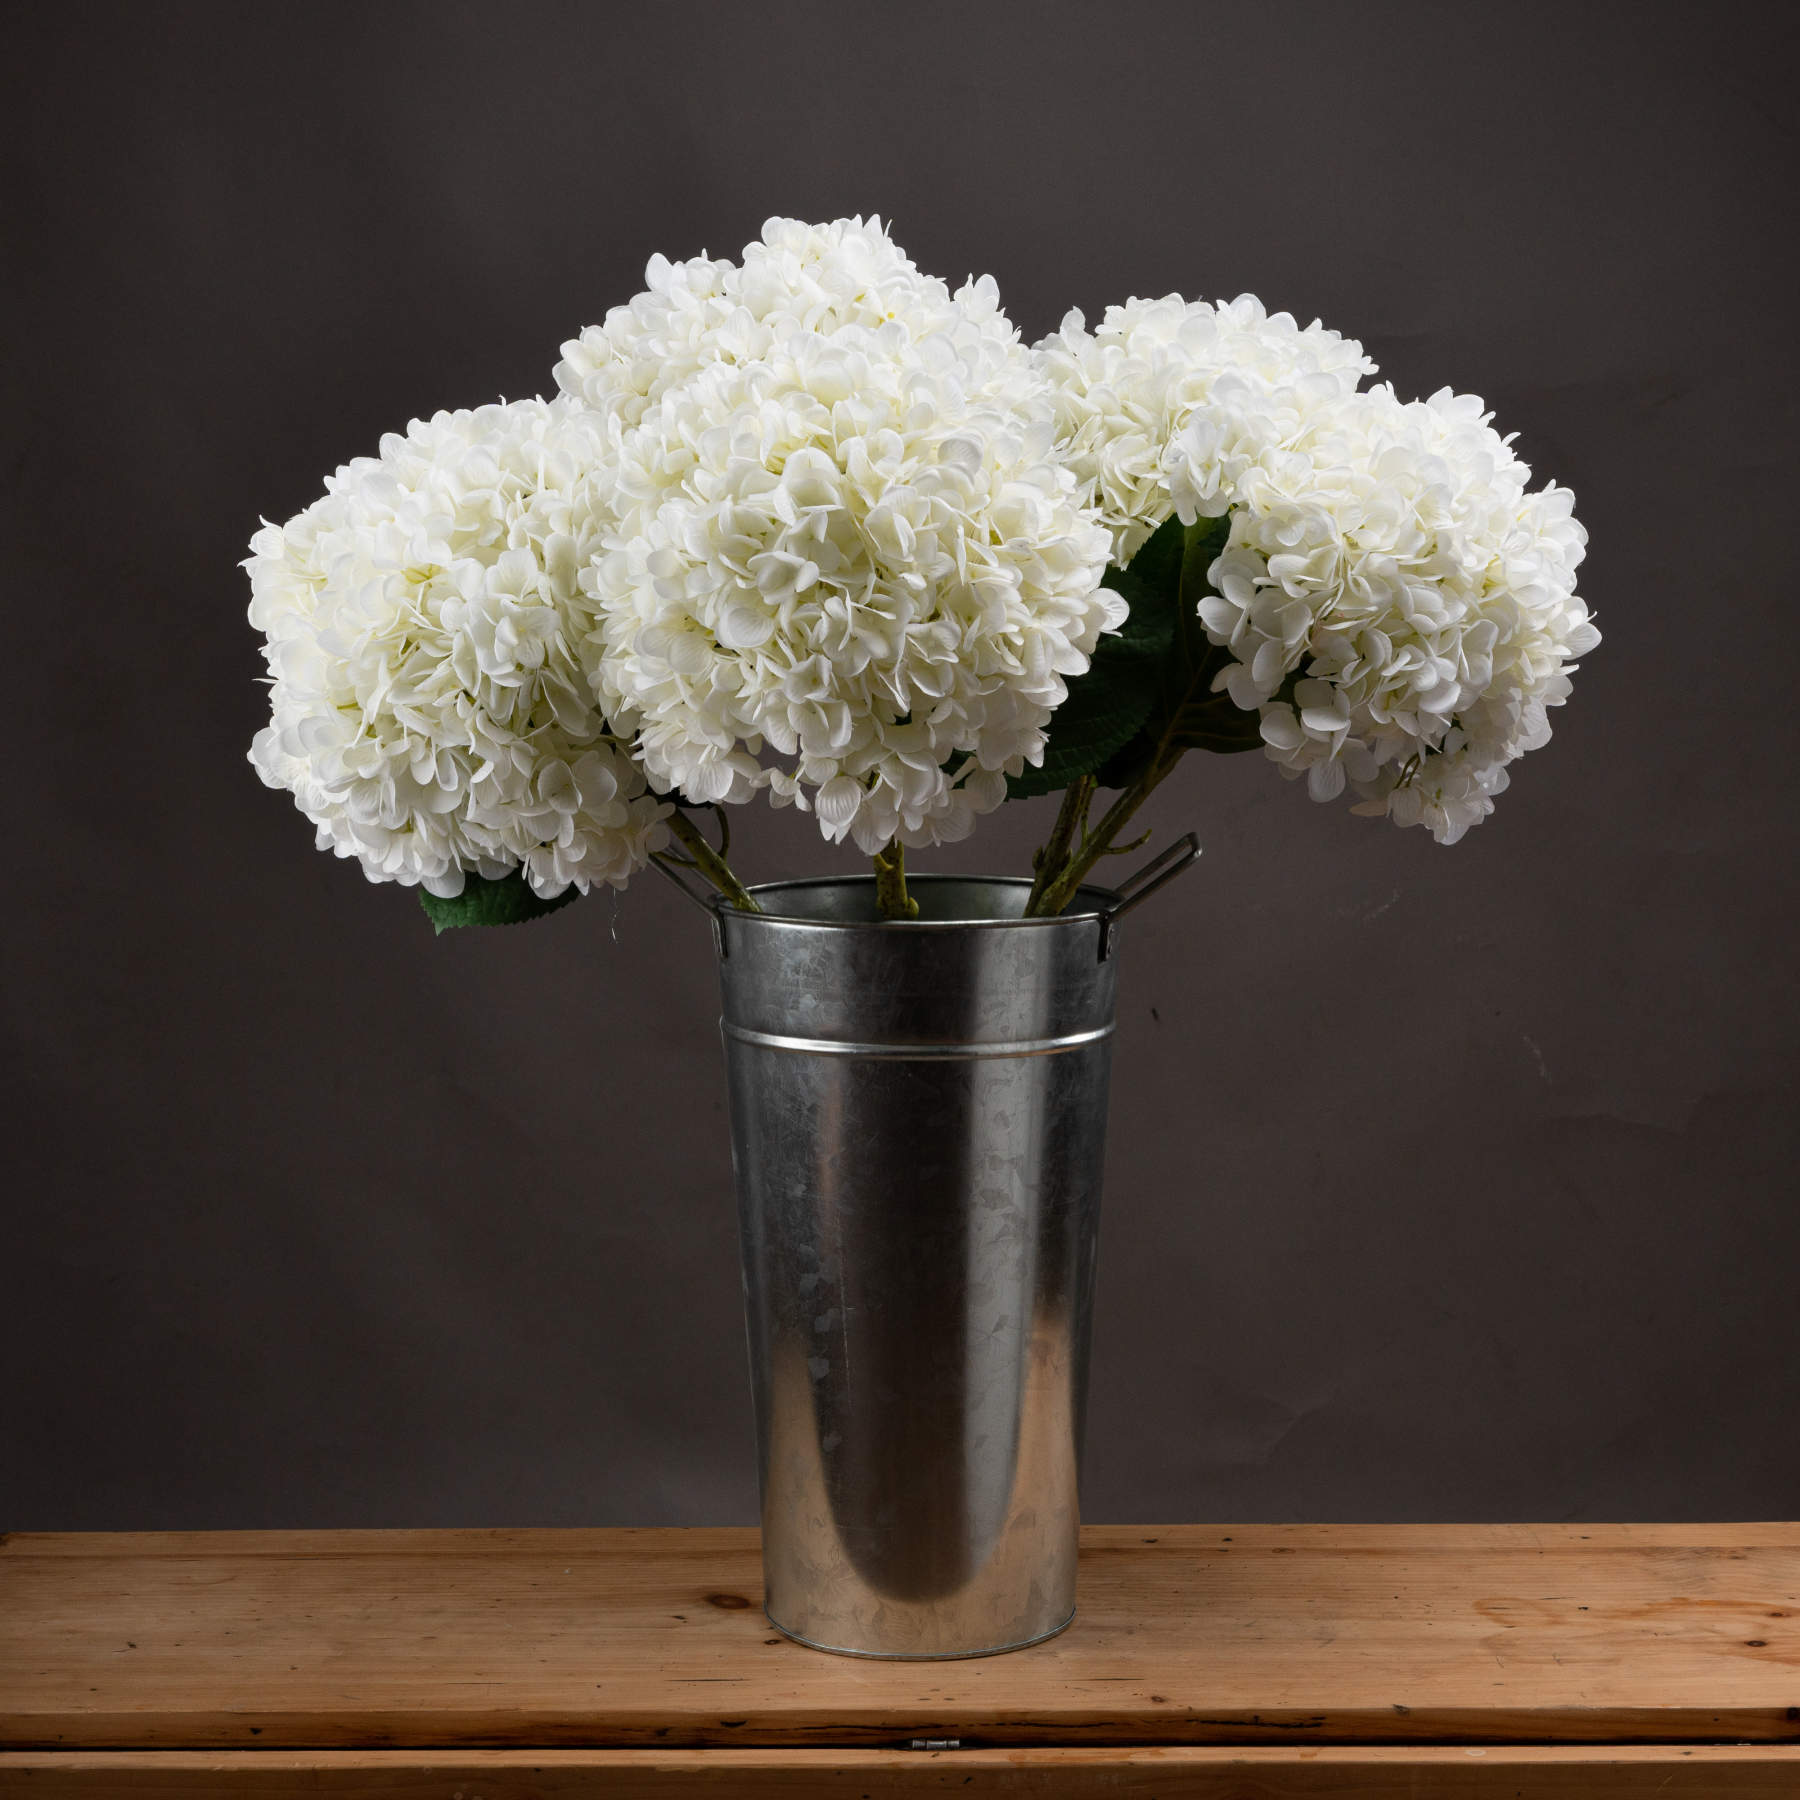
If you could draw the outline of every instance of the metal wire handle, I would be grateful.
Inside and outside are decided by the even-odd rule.
[[[693,887],[677,873],[673,867],[656,856],[652,856],[651,863],[692,904],[711,916],[715,916],[715,902]]]
[[[1121,896],[1121,903],[1102,912],[1100,926],[1099,959],[1105,961],[1110,951],[1114,923],[1177,877],[1201,855],[1201,847],[1196,833],[1189,832],[1166,848],[1148,863],[1121,882],[1115,891]]]
[[[727,958],[729,951],[722,923],[721,911],[717,897],[708,897],[693,887],[677,873],[675,868],[654,855],[650,862],[692,904],[708,915],[717,956],[722,963]]]
[[[1103,962],[1110,953],[1114,923],[1172,881],[1202,854],[1197,834],[1190,832],[1177,840],[1120,883],[1115,890],[1121,903],[1101,912],[1098,957]],[[726,952],[717,899],[703,895],[659,857],[652,857],[652,865],[693,905],[707,914],[711,921],[721,958]]]

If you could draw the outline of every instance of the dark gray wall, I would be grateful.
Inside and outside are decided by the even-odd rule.
[[[1112,1135],[1087,1497],[1095,1519],[1772,1517],[1800,1504],[1793,1130],[1795,376],[1791,31],[1756,9],[1404,5],[381,7],[39,9],[9,35],[5,508],[8,1163],[0,1267],[0,1527],[712,1522],[753,1517],[753,1476],[710,950],[697,920],[657,882],[517,931],[432,938],[413,898],[312,851],[309,828],[243,762],[264,702],[238,558],[259,514],[287,517],[336,463],[420,411],[546,390],[560,340],[637,289],[648,253],[734,253],[768,215],[881,211],[926,268],[992,272],[1026,334],[1128,294],[1260,295],[1362,337],[1404,393],[1450,384],[1485,395],[1541,474],[1571,483],[1593,538],[1587,590],[1608,639],[1495,817],[1455,850],[1311,803],[1258,757],[1191,761],[1155,805],[1158,829],[1199,828],[1205,864],[1131,926]],[[739,819],[752,878],[846,865],[792,813]],[[1048,817],[1038,802],[927,864],[1019,870]]]

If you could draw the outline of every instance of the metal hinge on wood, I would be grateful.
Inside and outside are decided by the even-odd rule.
[[[909,1741],[908,1748],[917,1751],[933,1751],[956,1750],[962,1748],[962,1741],[957,1738],[914,1738]]]

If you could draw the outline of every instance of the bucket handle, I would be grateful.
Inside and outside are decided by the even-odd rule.
[[[1201,847],[1196,833],[1189,832],[1166,848],[1116,887],[1120,903],[1101,912],[1098,958],[1104,962],[1110,954],[1113,924],[1178,876],[1201,855]],[[690,903],[707,914],[712,924],[720,958],[727,954],[716,901],[701,894],[660,858],[652,857],[651,863]]]
[[[690,903],[710,915],[715,911],[713,902],[681,877],[672,867],[657,856],[651,856],[651,863]]]
[[[1110,951],[1114,923],[1177,877],[1200,856],[1202,850],[1196,833],[1189,832],[1166,848],[1149,862],[1120,883],[1116,890],[1122,903],[1101,912],[1100,919],[1099,960],[1106,961]]]
[[[728,952],[716,900],[708,898],[682,878],[675,869],[654,855],[650,862],[690,903],[707,914],[711,923],[717,955],[722,962],[727,957]]]

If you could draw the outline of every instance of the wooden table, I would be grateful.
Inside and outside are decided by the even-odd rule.
[[[1074,1796],[1667,1794],[1800,1795],[1800,1526],[1509,1526],[1090,1527],[1084,1534],[1079,1617],[1058,1640],[1010,1655],[952,1663],[886,1663],[819,1655],[780,1638],[761,1617],[756,1533],[749,1530],[444,1531],[12,1536],[0,1538],[0,1790],[76,1793],[507,1797],[633,1794],[735,1796],[986,1792]]]

